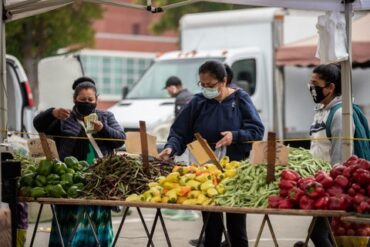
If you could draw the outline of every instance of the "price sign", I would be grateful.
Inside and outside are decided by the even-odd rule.
[[[46,158],[51,160],[54,159],[58,159],[59,161],[59,157],[55,142],[52,140],[40,134],[40,138],[42,138],[42,140],[38,138],[30,139],[28,141],[29,155],[34,158],[42,157],[46,157]]]
[[[250,160],[251,164],[267,164],[267,157],[268,143],[263,141],[259,141],[261,142],[254,142],[252,146],[252,150],[250,156]],[[288,163],[288,148],[284,145],[280,143],[276,143],[276,154],[275,165],[287,165]]]

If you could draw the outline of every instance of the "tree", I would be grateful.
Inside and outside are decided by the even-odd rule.
[[[31,86],[35,95],[35,99],[38,100],[38,90],[37,65],[40,59],[55,54],[58,49],[70,46],[88,47],[93,45],[95,32],[92,25],[92,22],[102,17],[103,10],[100,5],[82,3],[77,3],[46,13],[31,17],[10,22],[6,24],[6,43],[7,53],[14,55],[21,60],[29,77]]]
[[[159,20],[152,23],[150,29],[153,32],[159,34],[170,30],[177,31],[178,29],[179,21],[182,16],[189,13],[194,13],[216,11],[230,10],[234,9],[247,8],[241,5],[227,4],[213,3],[205,2],[201,2],[187,5],[177,8],[166,10],[161,16]],[[184,1],[185,0],[157,0],[153,2],[158,6],[162,6]],[[138,0],[139,3],[144,4],[147,2],[144,0]]]

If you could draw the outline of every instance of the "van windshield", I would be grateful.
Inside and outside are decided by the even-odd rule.
[[[200,91],[200,89],[197,85],[198,80],[199,82],[198,71],[199,67],[207,60],[216,60],[221,62],[225,59],[220,57],[216,58],[213,57],[211,58],[178,59],[161,61],[156,62],[150,67],[139,81],[135,85],[132,89],[127,96],[127,99],[138,99],[169,98],[167,91],[163,89],[165,85],[166,80],[171,76],[176,76],[180,78],[184,87],[193,93],[196,93]]]

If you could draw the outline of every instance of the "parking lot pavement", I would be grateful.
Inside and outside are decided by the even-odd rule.
[[[296,241],[305,239],[306,234],[311,217],[285,216],[270,216],[275,233],[278,239],[279,246],[286,247],[291,247]],[[177,247],[189,247],[188,241],[198,237],[201,229],[202,223],[201,217],[195,221],[173,221],[167,218],[165,220],[172,246]],[[118,241],[117,246],[132,247],[137,247],[146,246],[147,240],[145,232],[138,215],[136,209],[132,209],[131,215],[126,218],[125,224],[122,230]],[[249,243],[253,246],[256,237],[262,220],[263,215],[248,215],[247,220]],[[39,247],[44,247],[48,246],[48,242],[50,231],[50,221],[39,224],[34,246]],[[157,224],[157,230],[154,235],[154,245],[160,247],[167,246],[164,233],[160,224]],[[269,247],[274,246],[266,225],[264,230],[262,236],[259,246],[264,247]],[[153,222],[155,214],[155,209],[141,209],[149,229]],[[112,218],[114,230],[116,232],[122,217],[116,216]],[[29,246],[32,234],[34,228],[34,224],[30,224],[27,237],[27,246]]]

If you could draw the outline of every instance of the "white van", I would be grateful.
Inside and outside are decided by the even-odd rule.
[[[6,55],[7,97],[7,104],[8,130],[13,131],[19,131],[26,132],[22,134],[27,137],[26,133],[30,132],[34,132],[33,123],[33,117],[35,112],[35,108],[31,88],[28,79],[24,70],[21,64],[16,57],[10,55]]]

